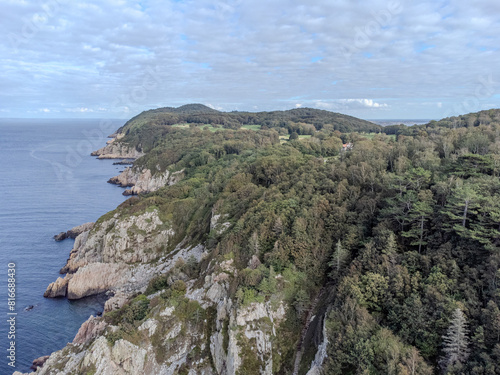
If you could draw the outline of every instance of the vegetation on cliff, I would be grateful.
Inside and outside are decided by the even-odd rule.
[[[135,329],[160,305],[180,306],[178,318],[189,321],[208,335],[215,329],[210,323],[214,313],[185,298],[185,281],[194,280],[201,286],[209,275],[223,275],[229,286],[229,297],[241,310],[253,303],[285,304],[287,308],[272,345],[272,369],[275,374],[294,374],[298,348],[302,351],[297,373],[306,374],[320,342],[327,342],[323,368],[329,374],[427,374],[444,372],[450,374],[500,374],[500,121],[491,114],[489,123],[453,128],[442,126],[415,126],[398,133],[397,138],[382,134],[369,137],[353,132],[346,134],[327,126],[315,128],[310,138],[296,138],[281,144],[279,127],[256,131],[224,129],[214,132],[196,127],[179,128],[157,123],[156,115],[178,116],[180,111],[151,111],[150,123],[124,127],[125,141],[135,139],[148,153],[135,163],[150,169],[184,170],[184,177],[179,183],[127,200],[115,212],[131,215],[157,209],[162,220],[172,224],[176,238],[164,252],[173,251],[176,244],[204,244],[208,255],[199,263],[187,260],[173,271],[152,281],[145,294],[161,293],[149,301],[141,295],[122,309],[107,316],[107,320],[121,327],[109,340],[132,336]],[[251,340],[240,334],[242,360],[240,371],[246,374],[259,373],[259,358],[253,354]],[[229,322],[221,328],[224,351],[233,332]],[[354,144],[351,150],[342,152],[342,143],[348,140]],[[193,355],[197,358],[213,354],[201,349]],[[230,262],[232,272],[220,267]]]
[[[500,122],[500,109],[490,109],[474,113],[464,114],[464,115],[448,117],[437,121],[431,121],[427,124],[408,127],[404,125],[392,125],[384,127],[381,131],[387,134],[410,135],[419,135],[420,130],[429,131],[439,128],[447,128],[451,129],[464,128],[471,128],[481,126],[485,126],[497,124]]]
[[[233,257],[240,273],[233,286],[234,298],[241,304],[272,298],[279,292],[275,275],[283,275],[287,280],[280,296],[293,306],[287,317],[287,336],[296,340],[313,298],[321,288],[327,288],[327,307],[328,356],[326,367],[332,373],[412,373],[411,367],[419,373],[437,372],[443,352],[443,338],[452,323],[454,311],[463,311],[468,324],[469,359],[455,363],[447,371],[490,373],[500,371],[500,320],[498,279],[500,275],[500,181],[500,124],[491,122],[486,125],[453,129],[438,127],[420,127],[416,136],[399,136],[397,142],[381,134],[370,140],[350,133],[354,146],[350,152],[340,152],[341,140],[332,129],[323,129],[310,138],[278,144],[276,130],[256,132],[223,131],[215,133],[193,129],[161,128],[161,136],[154,136],[158,144],[141,163],[172,165],[174,169],[186,168],[186,178],[179,183],[138,199],[134,205],[156,206],[163,212],[170,212],[182,237],[206,243],[213,258]],[[221,235],[210,229],[210,216],[214,210],[232,225]],[[280,372],[289,373],[295,348],[293,344],[284,352]],[[255,255],[261,266],[248,267]]]

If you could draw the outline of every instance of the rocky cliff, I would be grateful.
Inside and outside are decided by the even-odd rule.
[[[315,337],[324,344],[316,356],[309,351],[297,361],[297,342],[304,343],[309,330],[301,330],[305,317],[311,322],[314,314],[306,296],[297,297],[296,290],[304,279],[298,278],[294,267],[277,271],[260,257],[258,232],[251,234],[248,241],[226,242],[227,251],[221,252],[218,245],[227,234],[233,235],[243,227],[243,220],[235,221],[224,199],[237,188],[245,189],[250,180],[248,174],[237,174],[230,184],[224,182],[208,191],[200,190],[205,186],[200,178],[184,179],[184,169],[174,173],[157,169],[153,170],[135,165],[108,181],[129,188],[127,195],[154,192],[165,186],[169,188],[153,194],[130,198],[114,211],[105,215],[77,236],[68,260],[60,272],[62,276],[48,286],[44,296],[77,299],[101,293],[107,294],[103,317],[91,317],[81,326],[72,343],[49,357],[36,371],[38,375],[61,374],[97,374],[101,375],[136,374],[205,374],[232,375],[292,373],[293,362],[303,375],[310,369],[314,375],[321,369],[327,343],[320,335]],[[137,158],[140,154],[115,140],[94,154],[100,157]],[[200,154],[193,165],[214,159],[210,155]],[[273,233],[281,234],[284,225],[278,220],[273,225]],[[203,204],[192,198],[199,193],[208,200]],[[237,202],[254,193],[243,189]],[[187,169],[191,163],[178,165]],[[237,252],[247,252],[244,258]],[[270,246],[278,247],[277,241]],[[216,178],[210,173],[208,179]]]
[[[155,173],[148,169],[144,168],[144,169],[133,167],[127,167],[124,171],[117,176],[111,178],[108,182],[123,187],[132,187],[124,191],[123,195],[136,195],[155,191],[162,187],[175,184],[183,177],[183,170],[172,173],[168,171],[162,172],[157,171]]]
[[[92,156],[98,156],[99,159],[136,159],[144,155],[143,151],[138,150],[134,147],[132,147],[119,141],[120,137],[111,139],[106,146],[98,150],[91,153]]]
[[[202,245],[190,246],[177,245],[173,251],[165,251],[174,234],[168,223],[161,220],[157,210],[147,210],[130,216],[109,215],[98,221],[92,229],[79,235],[66,265],[61,271],[68,274],[47,287],[47,296],[63,296],[74,299],[106,291],[111,297],[106,303],[104,316],[89,318],[81,327],[74,340],[63,349],[52,354],[35,373],[40,375],[57,374],[179,374],[273,374],[279,369],[288,344],[281,339],[286,334],[282,326],[290,307],[279,293],[267,301],[244,302],[231,297],[232,284],[241,277],[233,259],[217,262]],[[211,229],[222,234],[231,224],[223,221],[224,215],[212,211]],[[141,298],[146,301],[149,310],[137,320],[124,324],[124,316],[137,313],[136,305]],[[187,263],[197,265],[199,272],[188,276]],[[312,374],[317,373],[322,357],[318,353]],[[286,283],[282,275],[274,275],[276,283]],[[258,260],[252,263],[252,268],[261,265]]]
[[[108,219],[96,224],[92,230],[81,233],[76,239],[68,260],[66,264],[61,270],[66,276],[49,285],[45,294],[46,297],[66,296],[70,299],[76,299],[112,290],[139,290],[146,285],[151,277],[151,272],[154,267],[151,262],[160,258],[163,250],[168,246],[170,238],[175,234],[168,224],[161,221],[158,215],[158,210],[138,214],[119,219],[117,214]]]
[[[112,314],[120,310],[113,311],[102,317],[90,317],[81,327],[73,342],[60,351],[53,353],[42,367],[35,374],[101,374],[105,375],[124,374],[247,374],[251,373],[272,374],[280,355],[277,337],[281,323],[285,318],[287,306],[280,302],[254,302],[244,306],[232,300],[229,296],[230,282],[239,275],[231,260],[212,266],[212,272],[206,275],[202,284],[195,279],[188,279],[178,274],[179,260],[191,256],[199,256],[198,261],[209,255],[200,251],[202,247],[185,250],[182,256],[170,256],[161,263],[171,265],[165,273],[177,274],[183,280],[181,289],[179,279],[163,290],[148,296],[151,310],[131,332],[127,332],[113,320]],[[182,291],[175,296],[167,292],[174,288]]]

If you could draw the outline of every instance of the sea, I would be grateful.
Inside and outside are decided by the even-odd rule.
[[[59,269],[64,266],[74,241],[70,239],[58,242],[53,239],[54,235],[86,222],[95,221],[102,215],[116,208],[126,198],[121,194],[123,189],[107,183],[108,179],[123,170],[124,166],[112,164],[117,160],[100,160],[90,156],[90,152],[105,145],[108,135],[124,124],[123,120],[94,120],[0,119],[0,188],[2,193],[0,204],[0,374],[11,374],[15,371],[28,372],[33,360],[61,349],[74,338],[81,324],[92,315],[102,312],[104,300],[102,296],[70,301],[64,298],[46,299],[43,294],[49,284],[59,277]],[[9,297],[9,274],[15,273],[15,293]]]
[[[369,121],[382,126],[399,125],[403,124],[404,125],[408,126],[417,125],[423,125],[428,123],[433,120],[429,119],[370,119]]]

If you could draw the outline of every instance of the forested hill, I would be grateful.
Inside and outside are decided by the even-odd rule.
[[[185,177],[175,185],[127,201],[116,212],[121,215],[158,211],[173,228],[177,240],[203,244],[210,255],[182,280],[202,284],[216,265],[231,261],[235,268],[226,297],[234,302],[232,313],[236,314],[258,303],[285,304],[286,317],[269,344],[272,349],[273,374],[306,374],[317,350],[325,350],[321,368],[329,374],[500,374],[500,126],[496,111],[460,116],[465,119],[476,119],[467,127],[429,126],[409,127],[408,135],[392,137],[382,134],[339,133],[333,119],[346,120],[346,129],[364,128],[365,122],[328,112],[306,109],[255,114],[207,112],[199,106],[145,112],[128,123],[123,141],[139,143],[146,154],[134,163],[139,171],[182,171]],[[178,125],[179,121],[213,123],[215,119],[233,121],[237,124],[268,124],[271,129],[213,131],[213,127]],[[265,364],[241,334],[241,373],[258,374]],[[289,140],[280,139],[280,132],[299,118],[302,124],[324,121],[311,136],[297,136]],[[214,229],[213,218],[225,218],[222,230]],[[228,320],[220,326],[227,332],[239,329]],[[114,320],[127,335],[134,331],[120,320]],[[194,356],[193,363],[210,356],[202,351]],[[351,150],[341,150],[346,138],[354,144]],[[151,293],[170,284],[162,278]],[[169,293],[164,295],[161,304],[173,303]],[[150,121],[146,126],[133,128],[141,121]],[[323,338],[325,343],[323,349],[317,347]]]
[[[492,109],[488,110],[484,110],[479,112],[445,118],[438,121],[431,121],[425,126],[429,128],[444,127],[450,128],[471,127],[476,127],[481,125],[500,124],[500,109]]]
[[[88,238],[92,246],[81,246],[71,262],[91,259],[95,277],[100,277],[102,259],[121,263],[111,280],[128,280],[130,267],[150,267],[149,286],[129,295],[118,308],[95,320],[106,328],[94,342],[65,349],[48,361],[44,371],[73,367],[73,373],[93,372],[99,365],[94,358],[129,347],[141,354],[132,373],[153,375],[160,366],[183,373],[304,375],[314,373],[358,375],[500,374],[500,123],[492,122],[464,127],[410,127],[408,135],[342,133],[327,125],[310,135],[285,138],[286,128],[250,127],[253,131],[181,124],[165,125],[148,123],[128,129],[103,149],[115,154],[140,146],[142,155],[123,174],[147,189],[98,220]],[[230,116],[196,106],[147,112],[143,119],[164,115],[177,121],[183,116]],[[191,249],[204,249],[202,254],[173,262],[175,256]],[[323,112],[301,109],[283,112],[291,117]],[[342,148],[346,140],[352,142],[352,148]],[[86,287],[94,292],[95,283]],[[463,118],[480,118],[473,114]]]
[[[200,104],[189,104],[177,108],[169,107],[161,108],[145,111],[128,121],[120,131],[127,132],[144,125],[157,126],[164,126],[180,124],[214,125],[224,128],[237,129],[246,125],[257,125],[272,128],[284,128],[291,132],[295,131],[299,134],[312,135],[314,131],[323,129],[336,130],[343,132],[381,132],[381,126],[350,116],[318,109],[306,108],[300,108],[283,111],[259,112],[221,112]]]
[[[444,128],[454,129],[461,128],[469,128],[490,125],[500,125],[500,109],[490,109],[478,112],[444,118],[437,121],[430,121],[429,123],[422,125],[416,125],[409,127],[402,125],[393,125],[384,127],[382,131],[387,134],[393,134],[412,135],[417,134],[421,129],[425,129],[431,132],[435,129]]]

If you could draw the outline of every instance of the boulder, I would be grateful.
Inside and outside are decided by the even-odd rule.
[[[32,369],[36,371],[37,369],[38,368],[43,366],[50,356],[48,355],[37,358],[37,359],[34,360],[30,369]]]
[[[55,241],[61,241],[67,238],[66,232],[60,232],[59,234],[55,235],[54,236]]]

